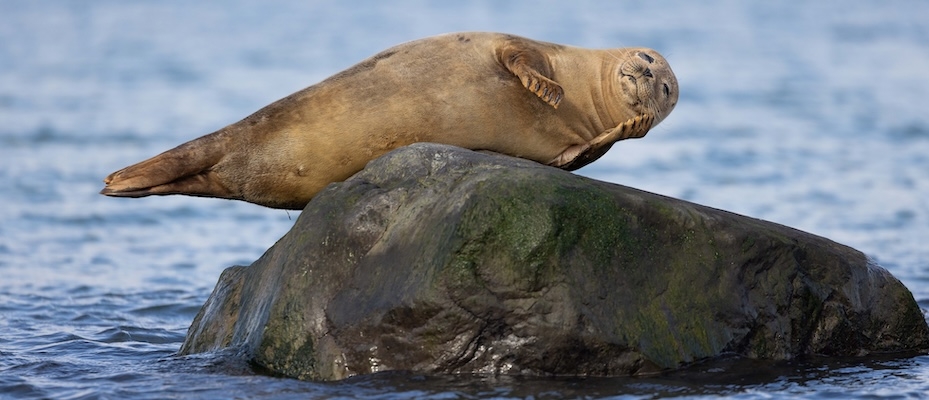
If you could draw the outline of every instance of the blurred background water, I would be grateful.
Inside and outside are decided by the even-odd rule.
[[[632,397],[728,395],[738,397],[919,397],[929,391],[929,357],[804,360],[778,364],[725,359],[659,377],[593,379],[439,376],[391,373],[323,385],[262,376],[219,355],[174,357],[192,319],[226,266],[250,264],[288,230],[297,214],[222,200],[176,197],[123,200],[98,196],[105,174],[240,119],[275,100],[318,81],[394,44],[449,31],[489,30],[584,47],[648,46],[665,54],[680,80],[681,98],[676,110],[644,139],[620,143],[581,174],[796,227],[861,249],[909,286],[924,309],[929,307],[929,26],[929,3],[905,1],[789,2],[685,1],[566,2],[546,1],[401,2],[105,0],[91,2],[3,0],[0,7],[0,397],[73,398],[118,397],[145,398],[279,398]]]

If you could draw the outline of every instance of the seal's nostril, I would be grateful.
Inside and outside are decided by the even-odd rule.
[[[649,63],[653,63],[654,62],[654,58],[647,54],[642,52],[638,52],[637,55],[642,59]]]
[[[653,78],[652,72],[649,70],[651,69],[646,68],[642,73],[643,76],[651,78],[652,76]]]

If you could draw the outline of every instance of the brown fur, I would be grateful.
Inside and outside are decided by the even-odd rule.
[[[178,194],[242,200],[274,208],[300,209],[327,184],[349,178],[369,161],[393,149],[417,142],[433,142],[508,154],[572,170],[596,160],[617,140],[643,136],[672,110],[678,99],[678,84],[666,61],[654,50],[635,48],[592,50],[535,41],[511,35],[488,33],[458,33],[427,38],[395,46],[323,81],[269,105],[238,122],[108,176],[102,194],[121,197]]]

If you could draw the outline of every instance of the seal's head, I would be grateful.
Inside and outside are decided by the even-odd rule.
[[[663,120],[674,108],[678,100],[679,93],[677,80],[666,59],[654,50],[646,48],[625,48],[607,51],[613,57],[606,65],[606,72],[610,84],[606,95],[614,97],[609,112],[618,121],[630,120],[640,116],[649,116],[654,118],[653,127]],[[644,136],[646,130],[641,132],[641,136],[631,136],[636,137]]]

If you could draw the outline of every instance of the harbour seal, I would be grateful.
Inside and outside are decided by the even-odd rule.
[[[432,142],[508,154],[572,171],[598,159],[618,140],[642,137],[671,112],[678,100],[678,83],[666,60],[657,52],[648,48],[589,49],[543,42],[507,34],[478,32],[439,35],[401,44],[373,56],[348,69],[271,104],[240,121],[107,176],[101,195],[123,197],[178,194],[241,200],[273,208],[302,209],[316,193],[330,183],[344,180],[362,169],[367,162],[391,150],[417,142]]]

